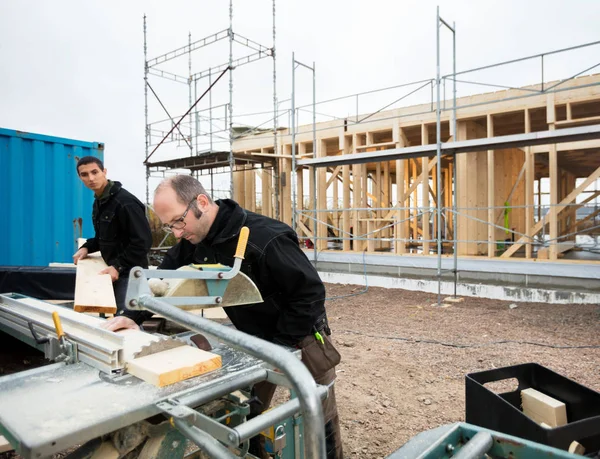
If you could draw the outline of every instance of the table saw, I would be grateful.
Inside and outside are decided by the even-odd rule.
[[[193,331],[177,338],[187,340],[191,334],[200,333],[209,339],[213,352],[221,356],[222,365],[220,369],[161,388],[145,382],[126,373],[123,336],[100,328],[103,319],[74,312],[65,308],[19,294],[8,293],[0,294],[0,330],[42,351],[56,363],[0,378],[0,432],[24,458],[42,458],[79,445],[92,452],[116,447],[120,455],[126,450],[128,441],[143,433],[146,439],[140,457],[184,457],[186,439],[196,444],[206,457],[224,458],[245,457],[250,437],[263,433],[277,458],[320,458],[325,456],[324,426],[321,400],[327,396],[328,388],[317,384],[299,358],[299,351],[284,348],[211,321],[185,310],[195,304],[202,308],[240,303],[236,300],[247,292],[239,288],[232,294],[228,289],[229,281],[238,275],[245,244],[243,240],[238,247],[234,267],[220,266],[195,267],[182,272],[136,268],[131,270],[126,302],[131,309],[147,309]],[[292,396],[291,400],[247,421],[248,410],[247,389],[262,380],[290,388]],[[157,298],[151,293],[149,279],[189,278],[203,285],[204,296]],[[96,440],[111,433],[110,444]],[[156,423],[156,415],[162,415],[165,422]],[[92,457],[81,452],[78,457]]]

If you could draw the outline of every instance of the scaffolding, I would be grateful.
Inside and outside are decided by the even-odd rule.
[[[230,195],[244,207],[255,211],[257,191],[256,174],[261,171],[262,201],[260,212],[290,224],[313,252],[313,262],[318,263],[319,253],[330,249],[355,252],[435,255],[439,302],[442,278],[453,278],[455,295],[460,255],[507,259],[524,246],[526,259],[557,260],[562,252],[574,246],[575,235],[598,234],[598,191],[585,191],[597,182],[600,172],[600,77],[588,74],[600,64],[595,63],[565,78],[551,80],[547,68],[552,58],[600,46],[600,41],[456,72],[456,24],[447,22],[436,12],[436,77],[316,102],[316,67],[301,62],[292,54],[292,93],[290,99],[278,102],[276,90],[275,41],[275,4],[273,0],[273,47],[267,48],[233,33],[230,1],[230,28],[195,42],[150,61],[145,65],[146,89],[153,90],[147,82],[148,74],[190,85],[189,106],[193,108],[197,80],[208,77],[212,88],[215,74],[229,72],[229,103],[213,106],[209,96],[209,109],[189,111],[189,135],[174,132],[176,123],[163,106],[171,125],[170,133],[158,132],[159,137],[181,142],[188,138],[189,157],[149,163],[153,125],[146,122],[146,174],[180,168],[196,173],[226,171],[230,174]],[[244,128],[233,126],[232,68],[269,56],[273,58],[273,118]],[[228,37],[230,46],[229,62],[192,75],[186,79],[154,68],[159,64]],[[537,84],[481,82],[481,73],[522,65],[535,65],[541,74]],[[296,106],[296,71],[300,69],[312,72],[312,104]],[[441,75],[441,30],[452,32],[452,73]],[[192,118],[208,120],[210,149],[203,152],[198,147],[198,127],[194,132]],[[233,60],[231,45],[239,40],[255,52],[243,60]],[[213,137],[227,134],[229,151],[213,149]],[[380,104],[365,111],[365,98],[377,98]],[[495,89],[495,93],[470,93],[469,89],[483,87]],[[286,116],[289,128],[279,128],[278,119]],[[336,114],[348,107],[346,117],[329,113],[330,106]],[[308,113],[311,118],[309,124],[299,122]],[[265,116],[271,112],[258,112],[246,116]],[[305,181],[308,181],[308,199],[305,203]],[[289,109],[279,108],[285,102],[292,103]],[[457,99],[457,87],[466,93]],[[558,151],[566,160],[559,163]],[[442,259],[451,253],[453,261]],[[221,129],[212,130],[221,121]]]
[[[289,114],[290,128],[279,135],[282,174],[292,177],[291,215],[283,215],[283,220],[289,222],[313,251],[313,261],[318,263],[318,253],[338,244],[337,250],[376,252],[382,248],[399,255],[414,252],[437,254],[438,301],[441,279],[445,272],[452,271],[456,293],[458,255],[477,255],[480,247],[487,247],[487,257],[508,258],[525,245],[525,258],[532,258],[532,248],[538,247],[537,259],[556,260],[564,249],[575,245],[561,243],[583,233],[598,234],[597,209],[578,219],[576,213],[588,203],[598,207],[598,193],[586,191],[600,176],[599,143],[593,143],[581,166],[558,165],[557,146],[590,143],[600,138],[600,77],[585,75],[600,65],[596,63],[566,78],[548,82],[544,64],[552,56],[598,46],[600,42],[594,42],[460,72],[456,71],[456,26],[443,20],[437,12],[436,19],[437,41],[436,78],[318,102],[314,101],[315,69],[292,58],[292,107]],[[531,86],[506,85],[464,80],[464,75],[531,61],[540,61],[541,83]],[[467,171],[467,157],[481,156],[487,183],[479,183],[477,190],[485,192],[486,205],[467,206],[466,194],[471,192]],[[298,67],[304,67],[313,73],[313,101],[311,105],[295,106],[295,72]],[[358,101],[363,95],[399,89],[405,93],[375,110],[361,115]],[[448,28],[453,34],[453,72],[443,77],[440,73],[440,27]],[[463,97],[457,107],[456,84],[475,86],[485,85],[503,91],[476,97]],[[340,117],[328,113],[323,106],[349,99],[355,100],[356,114]],[[389,108],[423,91],[431,92],[430,101],[404,109]],[[265,145],[260,136],[249,136],[235,143],[235,150],[249,152]],[[497,177],[496,159],[520,166],[510,176],[511,184]],[[488,227],[486,239],[469,234],[469,222]],[[550,176],[550,203],[542,204],[542,180]],[[521,132],[505,120],[513,111],[523,118]],[[524,229],[510,227],[511,214],[525,214]],[[442,271],[442,255],[452,253],[452,269]],[[299,126],[299,116],[304,111],[312,113],[312,123]],[[304,172],[308,168],[309,204],[304,203]],[[452,83],[452,105],[447,107],[446,82]],[[343,205],[339,205],[338,181],[343,183]],[[534,196],[535,171],[538,167],[538,195]],[[396,206],[391,203],[392,185],[396,187]],[[576,227],[593,219],[595,223],[584,229]],[[422,121],[435,112],[435,123]],[[435,140],[431,139],[429,127],[436,128]],[[286,152],[291,153],[291,165],[286,165]],[[504,198],[500,206],[495,201],[495,194]],[[315,123],[316,114],[328,120]],[[548,172],[541,171],[540,163],[546,164]],[[499,242],[498,232],[506,234]],[[395,162],[395,181],[391,172]],[[471,134],[470,129],[485,130]],[[510,107],[521,102],[524,107]],[[563,102],[568,94],[572,101]],[[430,172],[434,190],[430,188]],[[434,206],[428,205],[433,196]]]
[[[145,156],[146,178],[146,201],[150,202],[150,178],[163,177],[179,169],[186,169],[196,176],[210,174],[210,194],[215,194],[213,174],[229,173],[229,196],[234,197],[234,172],[257,168],[270,169],[273,176],[277,177],[277,163],[271,155],[248,155],[234,152],[233,143],[240,135],[258,131],[273,131],[273,151],[277,151],[278,107],[276,87],[276,2],[272,0],[272,46],[268,47],[234,32],[233,23],[233,0],[229,1],[229,28],[194,41],[189,32],[187,45],[148,59],[147,20],[145,14],[143,20],[144,44]],[[234,72],[240,67],[269,57],[272,59],[273,103],[272,118],[257,126],[234,125]],[[188,110],[183,114],[172,114],[149,81],[152,77],[188,86]],[[228,61],[196,72],[192,72],[192,55],[195,51],[225,40],[228,42]],[[189,148],[189,155],[171,154],[168,158],[158,159],[154,155],[161,146],[169,143]],[[228,73],[228,102],[213,106],[213,90]],[[165,64],[188,57],[188,76],[183,76],[164,69]],[[149,107],[149,91],[158,103],[166,118],[150,120]],[[234,57],[234,42],[251,52],[240,57]],[[207,96],[209,108],[201,109],[195,108]],[[207,79],[208,87],[199,97],[198,90]],[[261,128],[262,125],[271,123],[273,128]],[[200,129],[202,124],[206,126],[205,130]]]

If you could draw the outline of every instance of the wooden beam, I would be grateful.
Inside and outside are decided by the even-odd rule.
[[[131,360],[127,362],[127,372],[145,381],[158,387],[163,387],[187,379],[204,374],[217,369],[221,367],[222,363],[220,355],[205,351],[188,345],[184,345],[179,347]]]
[[[337,179],[338,175],[342,169],[342,166],[338,166],[330,173],[332,174],[330,178],[327,181],[326,185],[326,189],[328,189],[333,182]]]
[[[558,400],[540,392],[532,388],[529,388],[521,391],[522,406],[524,414],[539,424],[544,423],[552,427],[557,427],[567,424],[566,405]]]
[[[526,147],[525,150],[525,227],[525,233],[529,234],[534,221],[534,191],[535,169],[535,162],[531,147]],[[531,117],[529,109],[525,109],[524,118],[525,116],[525,132],[527,133],[531,132]],[[526,258],[532,258],[532,244],[526,244]]]
[[[558,205],[550,208],[548,215],[552,213],[557,215],[566,208],[566,206],[575,200],[577,196],[587,189],[592,183],[600,177],[600,166],[581,184],[564,198]],[[547,223],[546,219],[540,219],[533,227],[529,233],[522,237],[505,252],[500,256],[503,258],[507,258],[513,255],[527,240],[531,240],[542,228]]]
[[[117,310],[112,280],[109,274],[97,274],[101,271],[107,268],[107,266],[99,252],[90,255],[86,258],[79,260],[77,264],[74,306],[75,312],[90,312],[111,314],[115,314]]]
[[[495,212],[495,185],[494,150],[487,150],[487,198],[488,210],[487,214],[488,218],[488,257],[491,258],[495,256],[495,246],[496,248],[495,235],[496,231],[494,214]],[[488,114],[487,117],[487,137],[490,138],[494,136],[494,120],[492,115]]]
[[[421,189],[421,194],[422,200],[421,204],[422,216],[421,218],[423,234],[423,254],[428,255],[430,252],[430,244],[429,240],[431,239],[429,222],[430,218],[430,213],[428,208],[430,204],[429,193],[429,157],[423,157],[422,160]],[[428,125],[422,123],[421,128],[421,137],[422,145],[429,144],[428,132]]]

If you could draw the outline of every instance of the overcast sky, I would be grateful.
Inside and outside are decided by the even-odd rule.
[[[147,14],[149,59],[187,44],[189,32],[193,41],[228,28],[228,1],[80,1],[18,1],[0,0],[0,127],[105,143],[105,161],[111,178],[117,180],[139,197],[145,200],[144,140],[143,15]],[[600,0],[459,1],[351,0],[280,0],[277,4],[277,84],[279,100],[289,99],[291,88],[291,55],[294,50],[297,59],[311,65],[314,60],[317,71],[317,100],[321,100],[427,78],[435,77],[435,13],[438,2],[443,19],[456,22],[458,71],[520,57],[600,40]],[[234,114],[272,110],[272,61],[268,59],[241,68],[234,73]],[[234,32],[268,46],[272,46],[272,4],[270,0],[234,1]],[[572,54],[568,59],[548,58],[546,80],[564,77],[600,62],[600,46]],[[529,63],[479,77],[498,84],[515,85],[539,83],[539,63]],[[155,78],[151,83],[173,116],[184,113],[188,103],[188,87]],[[228,58],[228,42],[224,40],[192,55],[192,73],[226,62]],[[299,70],[297,82],[298,104],[309,104],[312,90],[310,73]],[[451,72],[451,33],[442,31],[442,74]],[[185,76],[189,75],[187,58],[166,65],[165,69]],[[228,81],[220,81],[212,105],[226,102]],[[335,116],[347,116],[352,108],[336,106],[322,109]],[[151,112],[153,120],[166,117],[152,99]],[[380,101],[364,101],[365,110],[375,108]],[[236,44],[235,57],[249,54]],[[207,79],[198,82],[198,94],[205,90]],[[172,150],[157,151],[156,158],[165,158]],[[287,118],[281,117],[280,124],[287,125]],[[208,108],[207,100],[198,107]]]

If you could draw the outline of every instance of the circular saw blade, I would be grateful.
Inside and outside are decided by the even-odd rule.
[[[176,338],[170,337],[166,337],[154,342],[147,345],[141,347],[140,350],[133,354],[133,358],[135,359],[154,354],[160,352],[175,348],[186,345],[189,345],[184,341]]]

